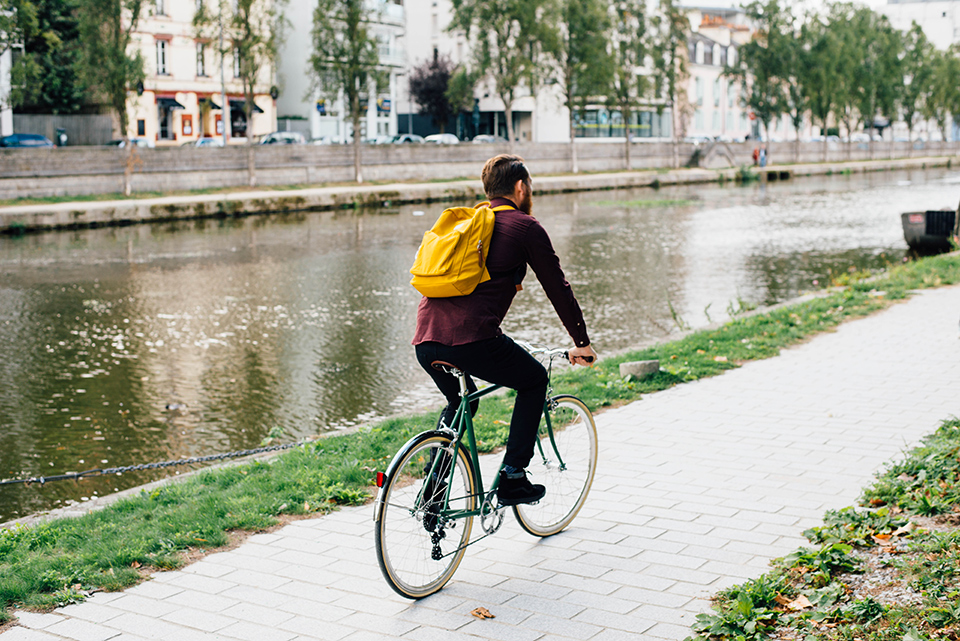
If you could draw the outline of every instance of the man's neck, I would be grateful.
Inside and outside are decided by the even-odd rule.
[[[497,197],[491,199],[490,203],[492,207],[507,205],[512,206],[515,210],[520,211],[516,204],[510,198],[504,197]]]

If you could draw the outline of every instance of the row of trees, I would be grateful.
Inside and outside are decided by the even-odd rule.
[[[865,7],[846,2],[833,3],[823,12],[797,16],[778,0],[757,0],[746,7],[747,15],[757,29],[756,37],[740,48],[737,67],[727,69],[726,74],[748,88],[743,100],[754,112],[768,134],[771,121],[786,116],[800,132],[807,118],[825,134],[832,122],[842,123],[848,134],[862,129],[872,134],[902,117],[912,137],[914,128],[920,119],[934,120],[946,141],[952,114],[960,114],[960,50],[955,47],[947,51],[936,50],[916,23],[905,33],[892,27],[886,17]],[[824,158],[827,152],[827,138],[824,134]]]

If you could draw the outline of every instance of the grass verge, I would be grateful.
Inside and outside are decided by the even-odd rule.
[[[280,519],[323,512],[368,500],[373,472],[384,469],[399,446],[412,435],[435,424],[435,414],[390,419],[357,433],[326,438],[274,459],[202,472],[185,480],[131,497],[79,518],[54,520],[39,524],[0,531],[0,623],[9,617],[10,607],[49,608],[81,600],[92,591],[121,589],[139,582],[150,569],[173,569],[185,563],[185,554],[227,545],[232,531],[258,531],[276,525]],[[847,287],[820,298],[757,315],[739,318],[718,328],[692,333],[684,338],[604,360],[592,369],[564,370],[553,377],[556,393],[574,393],[595,409],[636,400],[643,394],[721,373],[742,363],[776,356],[780,350],[834,327],[847,319],[866,315],[907,296],[910,290],[960,282],[960,255],[945,255],[900,266],[867,280],[867,274],[845,275],[839,284]],[[484,398],[476,420],[478,444],[486,452],[505,445],[513,399],[506,395]],[[641,381],[619,377],[620,362],[660,359],[662,371]]]
[[[959,419],[950,419],[899,462],[888,466],[862,494],[859,506],[826,512],[823,525],[803,532],[815,547],[803,548],[772,562],[773,570],[722,592],[714,598],[713,614],[699,614],[693,630],[698,634],[687,641],[785,639],[856,641],[919,641],[960,638],[960,428]]]

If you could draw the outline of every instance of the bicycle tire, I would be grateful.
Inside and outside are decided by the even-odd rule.
[[[541,537],[551,536],[563,530],[573,521],[585,502],[594,478],[597,459],[597,433],[592,414],[583,402],[574,396],[558,395],[549,402],[553,432],[553,442],[547,432],[545,418],[542,422],[538,435],[541,447],[535,448],[534,457],[527,469],[531,474],[531,481],[546,486],[546,496],[535,504],[523,504],[514,506],[513,511],[521,527],[530,534]]]
[[[431,503],[420,499],[421,490],[428,482],[426,471],[436,453],[450,454],[454,443],[449,435],[427,432],[411,440],[395,457],[388,468],[389,473],[378,498],[378,509],[375,521],[375,547],[381,572],[392,589],[402,596],[412,599],[423,598],[440,590],[451,578],[462,560],[469,540],[473,517],[444,521],[429,513]],[[475,510],[478,502],[471,462],[462,445],[456,453],[456,469],[449,495],[448,508],[452,510]],[[434,544],[432,537],[439,531],[444,537],[436,543],[443,556],[440,560],[433,560]],[[439,490],[434,495],[443,496]],[[459,536],[448,536],[455,532]]]

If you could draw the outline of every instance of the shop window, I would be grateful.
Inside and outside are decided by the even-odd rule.
[[[215,130],[217,135],[223,135],[224,132],[223,127],[223,123],[222,119],[221,114],[215,114]]]
[[[161,140],[170,140],[174,139],[173,119],[172,110],[168,107],[162,104],[158,106],[158,138]]]
[[[146,135],[145,119],[137,119],[137,136],[142,137]]]
[[[181,115],[181,131],[183,136],[188,137],[193,136],[194,133],[193,128],[192,115]]]

